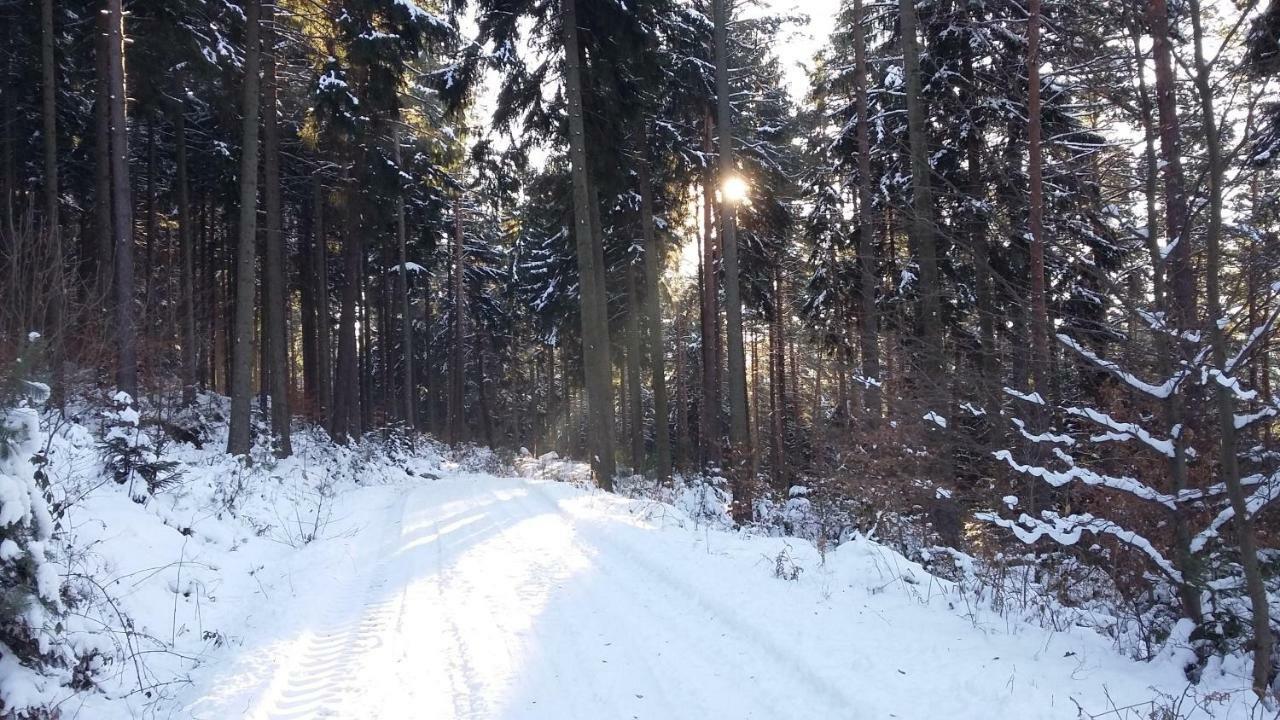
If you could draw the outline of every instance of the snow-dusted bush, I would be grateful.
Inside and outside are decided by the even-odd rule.
[[[0,716],[7,718],[44,718],[54,683],[44,672],[60,661],[54,651],[62,608],[60,575],[48,556],[54,526],[34,459],[42,450],[43,442],[36,406],[48,398],[47,386],[27,380],[28,363],[20,361],[0,375]]]
[[[1196,332],[1176,333],[1159,314],[1141,313],[1153,332],[1195,351],[1173,369],[1156,368],[1158,381],[1145,380],[1116,361],[1100,356],[1068,334],[1057,337],[1088,371],[1097,373],[1116,389],[1093,405],[1069,394],[1053,403],[1040,395],[1005,387],[1005,393],[1041,420],[1034,424],[1014,416],[1009,419],[1022,447],[995,450],[994,457],[1043,500],[1024,511],[1016,497],[1006,497],[1004,509],[976,512],[975,518],[1005,530],[1020,543],[1039,547],[1036,565],[1044,568],[1046,558],[1062,560],[1049,570],[1064,578],[1086,558],[1094,562],[1094,575],[1105,578],[1093,584],[1114,598],[1113,614],[1129,613],[1139,628],[1139,644],[1123,648],[1133,654],[1151,656],[1166,639],[1176,637],[1179,617],[1194,621],[1195,629],[1184,637],[1199,657],[1186,668],[1193,680],[1211,657],[1248,651],[1252,644],[1250,622],[1254,610],[1245,594],[1246,579],[1235,540],[1236,508],[1228,499],[1228,481],[1214,461],[1222,450],[1213,415],[1222,411],[1204,402],[1221,388],[1226,388],[1238,446],[1249,447],[1249,437],[1280,414],[1280,409],[1231,375],[1276,319],[1271,317],[1248,337],[1221,371],[1210,361],[1211,351]],[[1238,457],[1244,505],[1251,526],[1280,496],[1280,462],[1245,452]],[[1188,427],[1172,407],[1189,416],[1206,418]],[[1268,603],[1275,617],[1275,594]]]
[[[512,459],[491,448],[469,444],[459,447],[450,453],[452,459],[462,471],[498,475],[510,475],[512,468]]]
[[[160,450],[155,441],[140,423],[140,416],[129,393],[117,392],[112,399],[113,407],[105,413],[108,429],[99,446],[102,456],[104,469],[119,485],[127,485],[131,496],[139,501],[178,482],[182,476],[177,463],[162,458]]]
[[[731,511],[732,498],[729,488],[729,481],[720,474],[679,476],[673,504],[692,518],[699,524],[717,528],[725,528],[734,526]]]

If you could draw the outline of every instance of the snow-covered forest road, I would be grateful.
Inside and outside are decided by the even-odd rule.
[[[287,576],[263,591],[268,599],[250,615],[243,635],[254,639],[201,671],[185,711],[193,718],[303,719],[613,718],[852,718],[999,717],[1078,717],[1075,701],[1092,711],[1153,698],[1153,687],[1180,687],[1173,663],[1135,664],[1116,655],[1103,638],[1087,630],[1053,633],[964,608],[962,598],[895,554],[872,543],[853,541],[825,558],[803,541],[751,537],[674,525],[670,508],[551,482],[461,474],[412,488],[366,488],[339,499],[342,518],[327,537],[306,548]],[[779,553],[804,570],[795,581],[774,577]]]

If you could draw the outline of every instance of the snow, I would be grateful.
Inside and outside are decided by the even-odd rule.
[[[1109,534],[1147,555],[1161,571],[1176,583],[1182,582],[1182,574],[1154,546],[1148,539],[1111,521],[1087,513],[1062,516],[1050,511],[1043,511],[1041,520],[1024,513],[1015,521],[1004,519],[992,513],[978,513],[976,518],[1010,530],[1022,543],[1031,544],[1046,536],[1063,545],[1075,545],[1086,531],[1092,534]]]
[[[1157,399],[1165,399],[1171,396],[1185,377],[1185,373],[1181,371],[1158,386],[1144,381],[1129,373],[1113,362],[1099,357],[1066,334],[1057,334],[1058,340],[1090,362],[1102,369],[1107,371],[1131,387]]]
[[[1158,503],[1172,509],[1176,508],[1176,498],[1144,484],[1135,478],[1124,476],[1113,476],[1100,473],[1072,464],[1064,471],[1058,471],[1041,466],[1022,465],[1015,460],[1009,450],[998,450],[993,453],[994,458],[1005,462],[1010,468],[1019,473],[1040,478],[1054,487],[1061,487],[1073,481],[1081,482],[1085,484],[1106,487],[1128,493],[1140,498]],[[1060,459],[1070,460],[1069,456],[1059,455]]]
[[[935,717],[940,706],[953,718],[1076,718],[1079,706],[1093,712],[1150,701],[1158,691],[1178,694],[1186,684],[1174,655],[1143,664],[1121,657],[1104,636],[1080,626],[1054,632],[1009,616],[865,536],[822,551],[806,540],[731,531],[722,479],[679,481],[668,502],[603,493],[588,486],[588,468],[552,453],[520,456],[516,469],[502,469],[491,451],[445,460],[431,443],[395,455],[365,445],[337,449],[309,433],[294,433],[296,456],[279,462],[264,454],[252,472],[220,452],[221,428],[201,451],[185,444],[168,447],[188,475],[179,489],[136,503],[114,482],[92,486],[66,521],[75,546],[88,549],[75,568],[97,578],[135,630],[126,637],[145,658],[140,668],[122,658],[107,665],[104,692],[73,695],[62,704],[66,716],[113,720],[137,717],[179,717],[193,720],[314,718],[657,718]],[[53,476],[89,482],[95,478],[93,433],[75,424],[61,430],[52,446]],[[84,619],[69,627],[73,643],[112,651],[100,628]],[[797,485],[782,513],[808,506],[807,490]],[[124,621],[90,609],[88,616],[116,628]],[[1204,682],[1236,688],[1246,681],[1230,676]],[[1058,535],[1079,537],[1078,518],[1074,527],[1052,527]],[[131,692],[140,675],[152,692]]]
[[[1056,634],[1006,621],[978,608],[970,619],[950,607],[958,600],[947,582],[931,579],[921,567],[864,538],[847,543],[824,558],[804,541],[697,530],[674,510],[547,480],[457,472],[401,493],[357,491],[348,535],[310,549],[308,571],[270,589],[272,599],[250,616],[245,631],[256,639],[201,673],[185,696],[182,717],[485,718],[555,719],[576,717],[737,718],[874,717],[928,718],[944,705],[953,717],[1075,718],[1073,698],[1084,707],[1105,708],[1107,691],[1118,703],[1150,699],[1150,686],[1177,687],[1181,678],[1175,663],[1141,665],[1118,657],[1101,637],[1079,628]],[[773,577],[780,556],[806,570],[793,581]]]
[[[1240,479],[1243,486],[1257,485],[1261,486],[1246,498],[1246,510],[1248,518],[1254,516],[1262,509],[1280,497],[1280,473],[1271,476],[1255,475]],[[1207,527],[1193,538],[1190,545],[1192,552],[1200,552],[1212,538],[1217,538],[1222,527],[1236,515],[1234,508],[1227,504],[1215,517]]]

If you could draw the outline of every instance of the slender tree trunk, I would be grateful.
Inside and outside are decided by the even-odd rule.
[[[277,102],[278,89],[276,47],[276,37],[273,29],[275,4],[263,3],[263,35],[265,50],[262,68],[262,108],[265,229],[265,282],[263,288],[265,334],[269,340],[267,361],[270,383],[272,429],[276,437],[275,454],[282,458],[292,455],[290,424],[291,416],[289,401],[289,356],[290,342],[287,318],[288,306],[286,302],[288,287],[283,248],[280,176],[280,135]]]
[[[760,331],[758,325],[753,328],[751,336],[751,388],[752,440],[752,477],[759,477],[761,462],[761,455],[765,446],[762,434],[760,409],[761,375],[761,367],[759,348]]]
[[[1149,21],[1153,42],[1153,53],[1155,61],[1156,95],[1165,186],[1166,236],[1172,248],[1167,251],[1166,275],[1173,313],[1172,321],[1178,325],[1177,330],[1186,330],[1194,324],[1196,311],[1195,280],[1190,238],[1186,236],[1187,214],[1187,201],[1181,157],[1181,141],[1177,105],[1174,63],[1169,35],[1169,21],[1166,0],[1151,0],[1149,8]]]
[[[465,354],[466,332],[465,258],[463,214],[463,200],[460,195],[455,201],[454,216],[454,229],[452,245],[452,266],[450,290],[453,309],[449,349],[448,414],[448,437],[451,445],[464,441],[466,423],[464,415],[465,385]]]
[[[240,167],[239,212],[236,259],[235,314],[232,345],[231,404],[228,454],[247,455],[251,446],[251,418],[255,277],[255,245],[257,225],[260,42],[260,0],[249,0],[247,12],[244,73],[242,92],[242,147]]]
[[[701,461],[703,466],[720,463],[720,441],[719,352],[719,328],[717,255],[713,219],[713,172],[709,163],[703,171],[703,239],[701,269],[701,351],[702,379],[700,417]],[[713,151],[710,113],[708,109],[704,123],[703,158],[709,158]]]
[[[810,434],[813,460],[817,461],[824,443],[823,436],[826,424],[824,409],[823,381],[824,363],[823,348],[819,346],[815,350],[813,357],[815,369],[814,392],[811,416]]]
[[[641,216],[642,232],[645,244],[644,259],[644,271],[646,291],[645,306],[655,419],[654,429],[657,478],[661,482],[669,482],[672,472],[672,460],[665,358],[665,341],[662,323],[660,268],[663,250],[655,229],[652,182],[648,151],[647,125],[641,122],[638,143],[639,161],[637,165],[641,197]]]
[[[979,330],[978,366],[981,398],[989,421],[998,415],[1002,403],[998,377],[998,351],[995,332],[996,308],[994,299],[986,216],[979,206],[985,198],[985,185],[982,161],[984,144],[980,125],[971,117],[965,143],[966,163],[966,193],[971,204],[967,214],[966,234],[974,264],[975,301]],[[977,82],[972,54],[967,43],[962,46],[962,74],[968,87],[975,87]]]
[[[434,334],[434,310],[431,299],[435,296],[433,289],[431,275],[422,278],[423,286],[423,326],[426,331],[426,338],[423,344],[423,354],[428,360],[423,370],[425,377],[425,418],[427,430],[436,435],[442,435],[441,425],[438,421],[438,408],[444,405],[440,398],[439,377],[436,363],[432,362],[433,355],[430,339]]]
[[[113,233],[116,299],[116,335],[118,352],[117,387],[135,398],[138,390],[134,297],[133,216],[128,164],[129,160],[124,55],[124,37],[122,0],[108,0],[107,9],[109,35],[107,40],[109,97],[111,129],[111,169]]]
[[[1028,87],[1027,111],[1029,198],[1028,210],[1030,291],[1030,328],[1031,334],[1033,391],[1050,402],[1053,396],[1049,387],[1049,352],[1048,343],[1049,323],[1046,304],[1045,247],[1043,220],[1043,164],[1042,157],[1039,41],[1040,37],[1040,0],[1029,0],[1028,7],[1026,66]],[[1025,501],[1029,514],[1036,515],[1038,504],[1037,499],[1039,478],[1028,476]],[[1049,418],[1043,405],[1034,409],[1032,422],[1036,432],[1046,432]],[[1039,459],[1043,454],[1041,445],[1032,443],[1031,453]]]
[[[1240,477],[1237,454],[1235,418],[1232,391],[1221,381],[1212,384],[1216,398],[1220,445],[1219,470],[1235,515],[1233,519],[1247,591],[1251,603],[1254,644],[1253,691],[1263,700],[1270,697],[1271,654],[1273,639],[1270,623],[1267,591],[1259,564],[1257,542],[1253,521]],[[1227,340],[1220,321],[1224,320],[1220,289],[1224,167],[1214,106],[1211,71],[1203,52],[1203,31],[1199,0],[1189,0],[1195,50],[1196,84],[1200,102],[1208,165],[1209,216],[1205,236],[1206,250],[1205,261],[1206,297],[1209,333],[1214,366],[1224,380],[1230,379],[1236,368],[1229,365]]]
[[[477,391],[481,414],[481,422],[485,443],[490,447],[494,447],[495,443],[491,406],[488,389],[489,385],[486,357],[486,347],[487,341],[483,326],[477,323],[474,334],[477,375]]]
[[[1040,0],[1029,0],[1027,32],[1028,122],[1028,152],[1029,198],[1028,221],[1030,236],[1029,250],[1031,298],[1031,324],[1034,390],[1048,399],[1048,324],[1045,281],[1045,245],[1043,223],[1043,196],[1039,43]]]
[[[16,123],[17,115],[16,106],[15,67],[18,61],[15,53],[8,53],[4,73],[0,78],[0,224],[0,230],[8,233],[11,237],[16,235],[14,199],[17,188],[15,161],[15,141],[17,133]],[[6,9],[0,19],[4,26],[6,47],[13,47],[15,30],[18,24],[13,17],[13,11]],[[99,97],[105,99],[108,93],[100,90]],[[105,67],[105,44],[101,55]],[[105,89],[105,73],[100,76]],[[105,12],[102,16],[104,23],[109,18]]]
[[[352,434],[359,436],[361,383],[356,332],[358,303],[361,284],[359,275],[363,249],[361,221],[362,188],[358,178],[351,173],[358,173],[364,160],[363,154],[352,149],[353,163],[344,180],[345,200],[343,238],[343,284],[338,332],[337,357],[334,378],[332,427],[335,441],[346,443]]]
[[[50,305],[48,311],[48,333],[51,339],[50,357],[53,368],[54,403],[60,405],[65,391],[63,381],[65,330],[63,326],[65,301],[64,264],[61,234],[57,158],[56,69],[53,0],[41,0],[42,131],[44,163],[45,232],[49,246],[49,256],[54,264],[54,281],[50,291]]]
[[[583,360],[588,402],[591,464],[597,483],[606,490],[612,490],[615,465],[613,436],[614,426],[612,399],[610,390],[611,376],[607,299],[602,239],[593,233],[592,212],[593,193],[590,184],[585,132],[576,0],[561,0],[563,42],[565,51],[565,92],[568,109],[570,150],[574,190],[575,227],[580,283]]]
[[[183,403],[189,406],[195,403],[198,384],[196,323],[195,316],[195,284],[194,251],[192,233],[192,217],[189,193],[189,177],[185,114],[185,106],[180,100],[174,111],[174,118],[178,211],[178,229],[181,258],[181,298]]]
[[[404,417],[408,426],[412,428],[417,426],[416,393],[416,383],[414,369],[413,327],[411,313],[408,274],[407,239],[404,190],[402,182],[397,184],[396,233],[399,266],[398,279],[398,292],[401,320],[402,368],[402,400]],[[398,125],[393,135],[393,158],[398,168],[401,163],[401,143]]]
[[[1168,8],[1165,0],[1149,0],[1148,19],[1153,42],[1156,83],[1156,99],[1165,187],[1166,238],[1173,247],[1168,253],[1165,277],[1169,319],[1177,332],[1192,329],[1195,317],[1195,281],[1191,258],[1191,242],[1185,231],[1187,208],[1181,159],[1180,134],[1172,51],[1169,36]],[[1175,542],[1175,563],[1185,579],[1179,589],[1184,612],[1198,625],[1204,621],[1195,568],[1190,553],[1190,534],[1182,510],[1174,510],[1173,515]],[[1175,495],[1187,487],[1188,466],[1185,432],[1174,435],[1174,457],[1171,463],[1171,484]],[[1167,403],[1167,415],[1172,427],[1182,426],[1185,413],[1184,389],[1172,394]],[[1184,358],[1189,352],[1184,343],[1174,343]]]
[[[634,264],[629,264],[626,273],[626,286],[629,308],[627,327],[626,381],[628,388],[628,403],[630,414],[631,461],[634,474],[642,473],[645,463],[645,433],[644,412],[640,379],[641,373],[641,303],[638,295],[637,270]]]
[[[904,68],[911,173],[912,207],[909,235],[916,254],[920,272],[918,283],[918,308],[921,326],[921,339],[917,362],[917,399],[926,403],[937,401],[926,388],[940,387],[942,377],[942,335],[939,302],[940,289],[937,268],[935,228],[925,104],[923,96],[917,33],[917,21],[914,0],[899,0]]]
[[[785,341],[782,337],[783,320],[782,289],[782,269],[773,268],[773,319],[769,326],[769,401],[769,413],[771,420],[769,431],[773,453],[772,464],[773,488],[781,489],[787,485],[786,442],[787,386]]]
[[[396,396],[393,403],[393,371],[391,355],[393,313],[392,308],[393,284],[398,287],[399,276],[392,277],[391,268],[395,266],[396,246],[386,242],[383,246],[383,261],[386,269],[381,275],[378,283],[379,291],[378,313],[379,317],[378,332],[379,365],[381,372],[381,384],[380,397],[384,425],[394,418],[403,416],[402,396]]]
[[[154,335],[158,322],[155,318],[156,303],[154,296],[154,270],[160,263],[159,253],[160,246],[156,180],[158,173],[158,159],[154,113],[144,113],[146,129],[146,151],[147,157],[145,181],[145,197],[143,205],[144,221],[144,232],[146,240],[143,263],[142,297],[141,312],[139,320],[144,340]],[[145,354],[141,359],[141,367],[145,372],[150,360],[150,354]]]
[[[676,316],[675,381],[677,386],[676,397],[676,444],[674,465],[681,468],[686,468],[690,460],[690,434],[688,381],[686,371],[686,358],[688,331],[687,314],[682,310],[678,310]]]
[[[356,275],[358,279],[357,298],[358,321],[359,375],[359,397],[357,421],[357,437],[361,436],[372,428],[374,401],[372,349],[372,334],[373,328],[370,309],[372,295],[369,289],[369,279],[366,272],[367,257],[362,251]]]
[[[1156,307],[1164,307],[1163,257],[1159,244],[1159,222],[1156,208],[1159,176],[1159,166],[1156,147],[1156,132],[1151,98],[1146,76],[1146,65],[1141,46],[1141,30],[1136,27],[1133,31],[1134,52],[1139,89],[1138,97],[1144,141],[1144,165],[1146,169],[1144,181],[1144,194],[1147,222],[1145,242],[1151,260],[1152,280],[1152,290]]]
[[[110,14],[101,12],[96,25],[95,42],[94,158],[94,227],[97,249],[98,293],[104,295],[111,290],[114,271],[114,232],[112,222],[112,167],[109,60]]]
[[[303,387],[305,410],[310,419],[315,420],[318,400],[318,375],[316,371],[318,362],[317,339],[318,300],[316,291],[317,281],[313,261],[316,239],[314,198],[309,197],[301,203],[298,215],[298,235],[300,243],[300,251],[296,260],[300,293],[299,306],[300,314]]]
[[[329,298],[328,263],[328,236],[325,226],[325,198],[323,181],[318,174],[313,181],[313,230],[314,238],[311,261],[315,287],[314,291],[316,320],[317,393],[318,401],[317,416],[321,423],[333,431],[333,388],[331,334],[331,312]]]
[[[881,418],[880,373],[878,311],[876,304],[877,261],[875,247],[871,177],[871,152],[870,147],[867,79],[866,34],[863,0],[854,0],[854,19],[856,132],[858,148],[858,242],[857,249],[860,267],[860,294],[861,326],[860,349],[865,387],[864,400],[867,423],[872,430],[877,427]]]
[[[725,278],[727,358],[728,362],[728,391],[730,410],[730,452],[733,468],[735,519],[744,523],[752,518],[754,510],[754,480],[750,475],[751,442],[749,434],[745,358],[736,225],[736,201],[726,197],[720,205],[721,233]],[[728,23],[727,0],[714,0],[720,167],[722,181],[736,174],[733,144],[733,112],[730,97]]]

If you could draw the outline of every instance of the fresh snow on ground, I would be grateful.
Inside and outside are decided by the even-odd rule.
[[[1144,718],[1153,697],[1182,695],[1187,686],[1174,655],[1143,664],[1121,657],[1106,638],[1083,627],[1055,633],[993,612],[883,545],[859,537],[823,554],[807,541],[712,529],[686,495],[667,505],[584,488],[581,466],[549,457],[519,463],[521,476],[496,476],[444,459],[429,446],[395,460],[300,437],[298,456],[244,476],[217,448],[171,447],[190,475],[182,485],[139,504],[112,482],[91,487],[66,521],[83,556],[66,562],[96,579],[111,602],[98,601],[71,627],[86,647],[110,638],[129,646],[107,670],[117,684],[64,699],[63,717],[114,720],[137,717],[280,720],[312,718],[392,719],[831,718],[1078,718],[1136,704]],[[1217,675],[1197,689],[1200,698],[1213,689],[1237,690],[1208,705],[1215,717],[1248,716],[1244,677]],[[92,463],[87,432],[62,432],[54,446],[54,467]],[[140,674],[148,692],[130,692]]]

